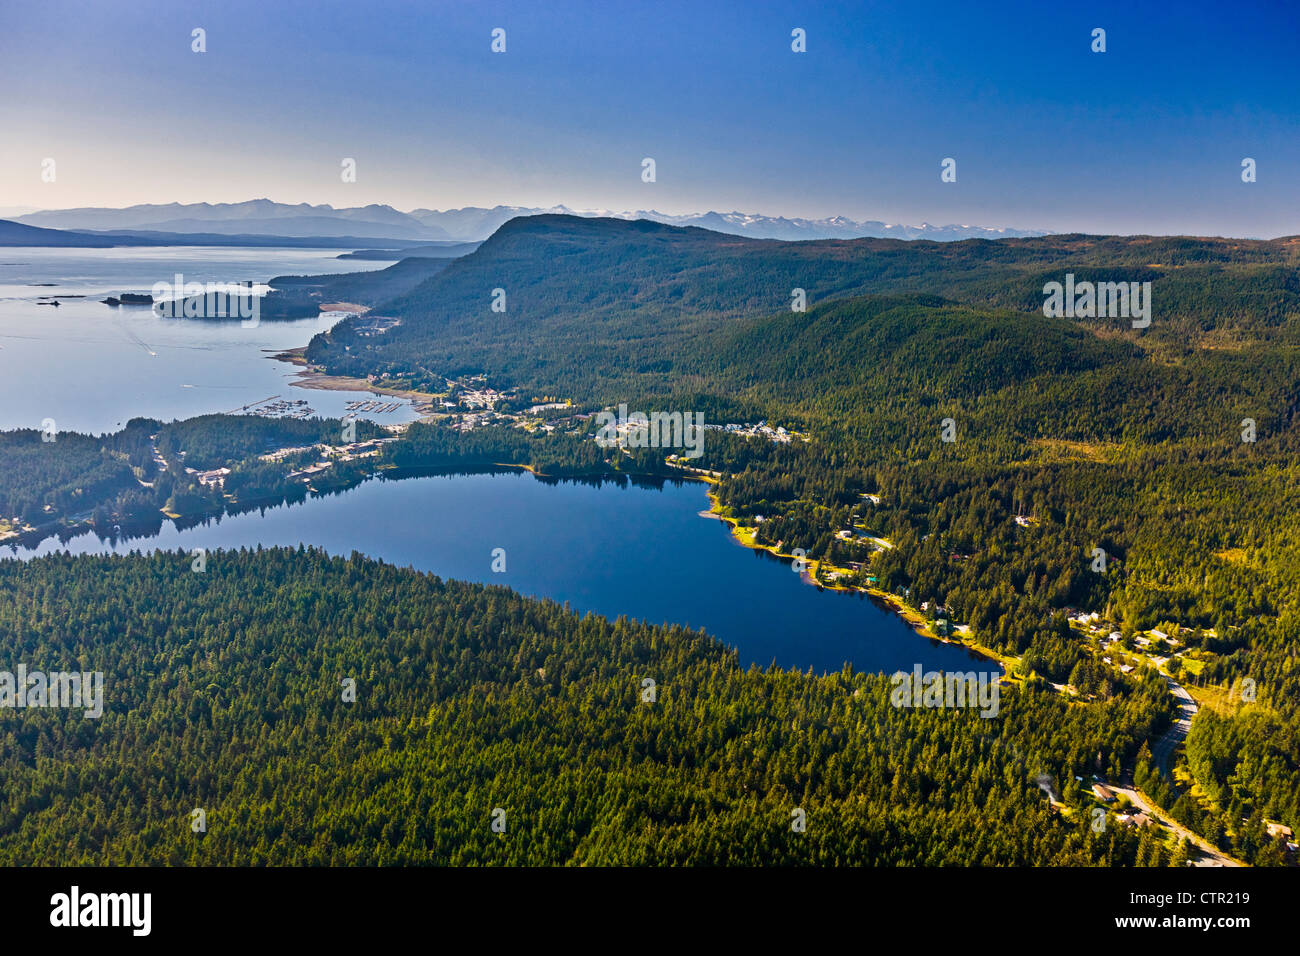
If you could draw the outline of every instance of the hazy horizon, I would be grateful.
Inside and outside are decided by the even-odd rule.
[[[10,94],[1,105],[0,206],[51,209],[177,202],[237,202],[260,196],[352,207],[380,203],[402,209],[505,205],[622,210],[654,209],[669,214],[739,210],[756,214],[1112,234],[1278,236],[1298,233],[1300,135],[1291,98],[1300,74],[1293,54],[1300,13],[1266,4],[1154,6],[1098,2],[1083,13],[1020,3],[979,11],[957,4],[752,8],[669,3],[649,9],[566,3],[542,9],[506,2],[489,10],[380,0],[366,6],[288,3],[271,8],[238,0],[215,10],[190,11],[147,0],[126,11],[59,0],[10,13],[0,45],[0,70]],[[1243,183],[1240,165],[1247,156],[1257,162],[1257,182]],[[956,159],[957,181],[940,182],[941,161]],[[656,160],[656,181],[641,181],[645,156]],[[1106,52],[1090,50],[1096,28],[1106,29]],[[356,182],[341,181],[340,165],[356,160]],[[490,50],[496,28],[506,30],[505,53]],[[41,181],[44,160],[57,162],[56,181]],[[805,31],[806,53],[791,50],[795,28]],[[195,29],[204,30],[204,53],[193,52]]]
[[[28,206],[0,208],[0,219],[19,217],[41,212],[54,212],[96,208],[123,209],[139,205],[231,205],[262,200],[284,205],[330,206],[336,211],[364,208],[371,205],[387,207],[402,213],[424,210],[443,213],[471,209],[517,208],[527,210],[549,210],[564,206],[570,214],[586,216],[608,213],[611,217],[624,218],[631,214],[652,213],[668,217],[684,217],[712,213],[749,215],[777,219],[818,221],[835,216],[813,216],[795,212],[748,209],[727,209],[716,206],[676,209],[641,207],[634,209],[590,208],[563,202],[528,204],[516,202],[472,202],[462,206],[437,207],[420,205],[405,207],[383,202],[369,203],[356,206],[301,200],[278,199],[268,196],[256,196],[245,199],[229,201],[195,200],[175,200],[135,203],[124,206],[103,206],[95,204],[80,206],[52,207]],[[1088,235],[1219,238],[1268,241],[1300,235],[1300,223],[1295,226],[1294,231],[1268,235],[1245,234],[1142,231],[1134,232],[1102,232],[1079,229],[1048,229],[1037,225],[1014,222],[978,222],[939,217],[933,220],[885,220],[878,217],[851,217],[857,222],[877,221],[892,225],[915,227],[924,225],[1000,229],[1016,232],[1037,232],[1047,235],[1083,234]],[[79,227],[70,231],[96,231],[88,227]]]

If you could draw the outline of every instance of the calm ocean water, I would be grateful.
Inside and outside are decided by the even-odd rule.
[[[240,323],[159,318],[147,307],[111,307],[98,301],[111,294],[149,291],[156,282],[171,282],[178,272],[189,282],[263,282],[277,275],[337,273],[385,268],[390,263],[335,259],[340,250],[250,249],[215,247],[83,249],[0,248],[0,429],[40,428],[43,418],[54,418],[58,429],[97,433],[116,430],[131,417],[147,416],[167,420],[225,411],[275,395],[305,400],[323,417],[344,415],[346,402],[361,395],[292,387],[296,368],[268,357],[273,352],[305,345],[315,333],[328,329],[342,316],[336,314],[285,322],[262,321],[256,328],[242,328]],[[405,405],[396,412],[375,418],[383,423],[408,420],[414,416]],[[60,307],[37,304],[46,295],[59,299]]]

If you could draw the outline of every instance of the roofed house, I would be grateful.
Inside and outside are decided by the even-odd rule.
[[[1144,828],[1152,825],[1152,820],[1144,811],[1130,814],[1121,814],[1117,815],[1116,820],[1123,825]]]
[[[1092,789],[1097,798],[1103,802],[1108,803],[1112,802],[1116,800],[1116,796],[1112,790],[1100,783],[1095,783]]]
[[[1279,822],[1265,820],[1265,825],[1269,836],[1273,838],[1282,837],[1290,841],[1294,834],[1292,828],[1285,825]]]

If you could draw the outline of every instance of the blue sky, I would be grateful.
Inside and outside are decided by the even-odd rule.
[[[4,6],[0,21],[0,206],[59,207],[259,198],[402,208],[510,204],[691,212],[709,210],[1099,232],[1271,236],[1300,233],[1300,5],[1287,2],[1179,3],[777,3],[639,2],[549,3],[333,2],[46,1]],[[1248,155],[1258,162],[1258,182],[1242,184],[1239,164]],[[357,159],[357,182],[344,184],[338,175],[342,157]],[[492,28],[507,30],[507,53],[489,51]],[[940,182],[940,161],[957,159],[957,183]],[[1107,29],[1107,53],[1089,50],[1094,27]],[[791,52],[790,31],[807,30],[807,53]],[[190,52],[194,27],[207,31],[207,53]],[[657,182],[641,182],[641,159],[657,162]],[[41,182],[41,160],[56,159],[56,182]]]

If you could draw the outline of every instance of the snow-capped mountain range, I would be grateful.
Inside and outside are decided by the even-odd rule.
[[[16,221],[33,226],[72,230],[121,230],[185,233],[210,233],[310,237],[347,235],[361,238],[469,242],[483,240],[512,217],[541,214],[555,214],[649,220],[679,226],[696,226],[728,234],[789,240],[876,237],[949,241],[973,238],[992,239],[1044,235],[1044,231],[964,225],[904,225],[873,221],[857,221],[841,216],[819,219],[777,217],[736,212],[671,215],[652,210],[618,211],[599,209],[574,209],[561,205],[545,208],[512,206],[472,207],[445,210],[417,209],[405,213],[385,204],[337,209],[329,205],[287,204],[260,199],[237,203],[145,204],[120,209],[96,207],[39,211],[16,217]]]

